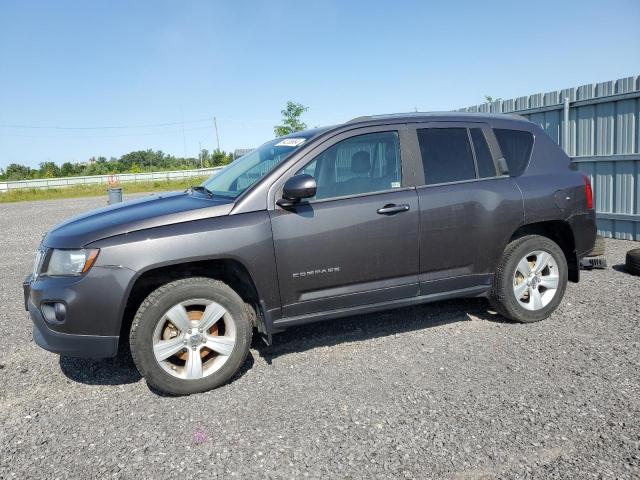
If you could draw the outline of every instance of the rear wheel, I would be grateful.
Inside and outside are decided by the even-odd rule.
[[[489,301],[501,315],[509,319],[525,323],[540,321],[548,317],[557,307],[561,301],[565,291],[567,282],[567,263],[563,252],[556,243],[544,236],[530,235],[512,241],[506,248],[497,268]]]
[[[195,277],[170,282],[151,293],[140,307],[133,321],[130,334],[130,343],[132,355],[137,368],[151,386],[166,393],[181,395],[206,391],[222,385],[232,377],[245,361],[251,340],[252,326],[243,301],[230,287],[219,281],[202,277]]]

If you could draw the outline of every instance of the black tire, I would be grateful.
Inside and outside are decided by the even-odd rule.
[[[142,303],[133,320],[130,332],[130,347],[133,360],[138,370],[150,386],[162,392],[173,395],[187,395],[211,390],[228,382],[244,363],[248,354],[253,332],[251,322],[245,304],[236,292],[223,282],[204,277],[191,277],[170,282],[153,291]],[[212,300],[224,307],[231,316],[236,329],[236,340],[232,351],[225,363],[218,370],[203,378],[191,380],[177,378],[166,372],[156,360],[153,350],[153,332],[166,311],[178,303],[192,298],[200,298]]]
[[[492,287],[489,298],[491,304],[499,314],[508,319],[523,323],[530,323],[540,321],[548,317],[557,307],[563,298],[567,283],[568,271],[566,259],[563,252],[557,244],[548,238],[535,235],[529,235],[516,239],[508,244],[497,266]],[[559,279],[555,295],[546,306],[538,310],[528,310],[521,306],[513,290],[514,277],[518,263],[526,254],[537,250],[543,251],[551,254],[557,263]]]
[[[593,248],[586,257],[591,257],[604,256],[605,254],[605,241],[603,237],[597,234]]]
[[[640,248],[630,250],[626,253],[625,266],[625,270],[629,273],[636,275],[640,275]]]

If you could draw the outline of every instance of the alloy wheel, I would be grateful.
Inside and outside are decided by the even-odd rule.
[[[513,279],[513,292],[520,305],[527,310],[536,311],[542,309],[548,305],[554,297],[558,288],[560,281],[560,275],[557,262],[553,255],[548,252],[540,250],[536,250],[525,255],[518,263],[516,267]]]
[[[209,299],[190,299],[177,304],[166,311],[155,327],[153,335],[153,351],[156,361],[166,372],[175,377],[188,380],[197,380],[208,376],[219,370],[226,362],[233,351],[236,341],[236,326],[230,314],[223,306]]]

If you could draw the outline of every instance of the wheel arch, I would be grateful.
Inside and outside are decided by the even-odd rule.
[[[266,331],[263,309],[259,292],[249,271],[243,263],[233,258],[208,259],[188,261],[152,266],[141,272],[131,281],[121,308],[119,336],[121,345],[124,339],[126,343],[133,319],[140,305],[151,292],[162,285],[174,280],[196,276],[202,276],[222,281],[231,287],[244,301],[248,307],[248,314],[252,325],[262,332]]]
[[[576,251],[576,247],[574,234],[569,222],[561,220],[550,220],[522,225],[512,234],[509,242],[526,235],[538,235],[546,237],[557,243],[564,253],[567,262],[568,270],[568,280],[575,283],[579,281],[579,266]]]

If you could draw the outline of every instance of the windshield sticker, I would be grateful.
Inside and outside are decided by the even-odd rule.
[[[300,145],[306,140],[303,138],[286,138],[281,141],[275,145],[276,147],[281,146],[295,147]]]

